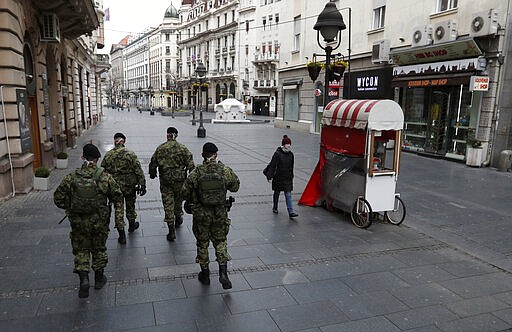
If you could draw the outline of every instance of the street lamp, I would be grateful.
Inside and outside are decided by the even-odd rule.
[[[197,131],[197,137],[203,138],[206,137],[206,130],[203,125],[203,117],[202,102],[201,98],[202,94],[201,88],[200,88],[199,89],[199,100],[198,104],[200,112],[200,122],[199,127]],[[195,70],[196,75],[199,77],[200,85],[200,87],[203,85],[204,79],[204,77],[206,73],[206,68],[202,62],[203,61],[200,61],[197,66]]]
[[[148,104],[150,112],[150,115],[154,115],[154,112],[152,108],[152,103],[153,89],[151,85],[148,88]]]
[[[325,81],[324,92],[324,108],[328,102],[329,77],[330,75],[329,65],[332,51],[337,49],[341,43],[341,31],[347,29],[341,14],[333,2],[328,2],[325,7],[318,17],[317,22],[312,29],[317,30],[317,43],[326,53]],[[321,34],[327,46],[322,46],[319,35]],[[330,43],[334,42],[337,38],[337,43],[335,47],[331,47]]]

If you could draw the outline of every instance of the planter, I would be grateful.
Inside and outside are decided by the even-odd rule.
[[[341,77],[342,78],[346,68],[344,65],[337,65],[335,64],[331,66],[330,71],[331,80],[341,81]]]
[[[34,181],[33,186],[34,190],[38,190],[47,191],[49,188],[49,177],[45,178],[39,177],[34,177]]]
[[[307,65],[308,74],[309,72],[309,77],[314,81],[317,79],[322,68],[321,65],[309,65],[308,67]]]
[[[56,159],[56,168],[59,169],[66,169],[68,166],[68,159]]]
[[[466,158],[466,165],[474,167],[481,167],[483,155],[483,150],[484,149],[480,148],[467,147]]]

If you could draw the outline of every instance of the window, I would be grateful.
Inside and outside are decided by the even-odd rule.
[[[232,13],[231,17],[232,15],[232,22],[236,21],[235,20],[235,10],[232,10],[231,15]]]
[[[277,29],[279,21],[279,14],[275,14],[275,23],[276,29]]]
[[[206,20],[205,23],[205,31],[208,31],[208,20]]]
[[[247,19],[245,23],[246,27],[245,26],[246,34],[249,30],[249,22]]]
[[[170,53],[170,47],[168,46],[166,46],[166,55],[169,55]]]
[[[266,17],[263,17],[262,19],[263,31],[267,30],[266,29],[266,24],[267,20],[266,22]]]
[[[372,29],[377,29],[382,28],[384,27],[385,17],[385,6],[380,6],[382,7],[374,8],[373,11],[373,22]]]
[[[300,41],[301,21],[301,17],[300,15],[294,18],[294,50],[296,51],[300,50]]]
[[[165,39],[166,41],[170,41],[170,34],[168,33],[165,34]]]
[[[220,27],[220,16],[217,16],[217,27]]]
[[[452,9],[457,8],[457,5],[458,1],[456,0],[438,0],[437,11],[440,12]]]
[[[224,13],[224,24],[226,25],[228,22],[227,13]]]
[[[272,16],[269,16],[268,20],[269,22],[269,30],[272,30],[273,18]]]

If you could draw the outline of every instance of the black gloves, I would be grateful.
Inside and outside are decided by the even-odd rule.
[[[136,185],[135,189],[136,193],[140,196],[144,196],[146,193],[147,192],[146,187],[143,183],[142,185]]]

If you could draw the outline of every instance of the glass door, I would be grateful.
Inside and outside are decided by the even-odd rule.
[[[427,137],[425,151],[437,154],[445,154],[446,150],[446,140],[448,116],[450,112],[450,107],[452,96],[452,88],[433,88],[432,90],[430,107],[429,118],[427,122]]]

